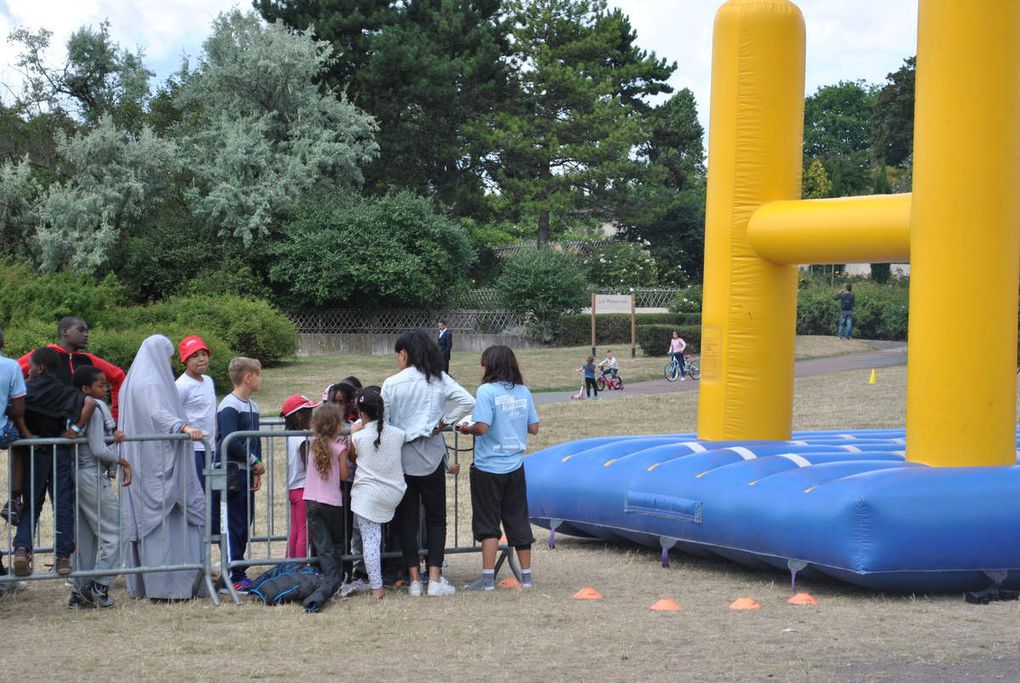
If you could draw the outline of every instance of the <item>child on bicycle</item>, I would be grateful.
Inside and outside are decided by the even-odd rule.
[[[611,350],[606,350],[607,357],[596,366],[602,370],[601,374],[604,379],[608,373],[614,379],[616,379],[618,374],[618,361]]]
[[[684,357],[684,351],[687,345],[686,341],[681,338],[678,332],[675,329],[672,333],[672,337],[668,351],[669,355],[678,363],[682,381],[686,381],[686,367]]]

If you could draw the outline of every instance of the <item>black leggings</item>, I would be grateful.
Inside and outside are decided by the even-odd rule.
[[[585,377],[585,384],[586,396],[590,397],[593,389],[595,397],[599,396],[598,395],[598,387],[595,378],[591,378]]]
[[[425,476],[404,475],[407,488],[404,496],[396,510],[395,520],[399,529],[400,544],[406,568],[415,568],[419,567],[419,535],[420,519],[419,506],[425,506],[426,544],[428,555],[428,566],[433,567],[442,567],[445,552],[446,530],[446,494],[445,469],[442,462],[433,473]]]

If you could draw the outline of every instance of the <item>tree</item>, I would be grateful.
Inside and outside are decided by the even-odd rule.
[[[549,249],[523,251],[509,259],[496,283],[503,305],[509,310],[532,315],[536,324],[534,332],[545,342],[552,338],[557,330],[562,316],[580,310],[590,299],[590,286],[585,277],[584,267],[570,255]]]
[[[537,216],[538,243],[548,242],[551,228],[579,215],[596,220],[613,218],[612,212],[605,202],[612,190],[637,178],[643,169],[632,153],[646,137],[643,115],[650,109],[643,97],[671,91],[666,81],[676,67],[638,48],[628,19],[620,10],[608,11],[604,0],[514,0],[508,7],[512,23],[512,74],[516,93],[506,106],[481,120],[474,130],[485,148],[492,150],[486,159],[487,177],[517,218],[531,214]]]
[[[914,103],[915,97],[916,57],[910,57],[904,61],[904,65],[897,71],[887,75],[887,82],[879,91],[875,101],[871,125],[872,147],[874,156],[881,163],[901,167],[911,159],[913,149]]]
[[[814,199],[832,197],[833,184],[829,178],[824,165],[820,159],[812,160],[805,173],[802,188],[802,196],[806,199]]]
[[[703,129],[698,120],[696,103],[692,92],[684,88],[650,112],[646,119],[648,140],[640,148],[647,165],[640,180],[626,185],[625,200],[617,204],[621,236],[645,243],[657,262],[659,280],[664,283],[681,284],[700,282],[703,266],[705,183]]]
[[[848,156],[870,149],[870,126],[875,97],[874,89],[862,81],[852,82],[842,81],[838,84],[820,87],[815,94],[805,99],[805,117],[804,150],[805,159],[825,158],[837,155]]]
[[[97,29],[82,26],[68,38],[66,60],[62,68],[47,67],[44,53],[50,47],[51,31],[43,30],[34,33],[24,28],[15,30],[10,36],[9,42],[20,44],[22,49],[17,65],[25,79],[24,91],[18,97],[18,109],[38,114],[45,112],[66,112],[90,126],[97,125],[104,116],[110,116],[118,127],[136,131],[140,128],[143,114],[150,93],[149,81],[154,74],[144,67],[142,51],[128,52],[111,41],[108,22],[102,22]]]
[[[255,15],[234,11],[218,16],[195,71],[182,70],[177,104],[183,111],[181,158],[191,177],[183,194],[193,212],[215,235],[235,237],[247,244],[268,233],[275,212],[284,209],[308,190],[318,187],[347,188],[358,186],[363,179],[361,170],[379,151],[372,137],[377,129],[372,118],[352,105],[346,97],[316,83],[331,59],[332,49],[327,42],[314,40],[307,34],[289,32],[281,23],[264,27]]]
[[[399,192],[379,198],[368,198],[349,193],[321,193],[309,195],[294,208],[284,225],[282,238],[269,247],[273,260],[269,275],[280,293],[281,302],[286,308],[343,306],[365,309],[384,307],[440,307],[466,289],[467,274],[474,257],[466,231],[460,224],[437,211],[429,200],[406,192]]]

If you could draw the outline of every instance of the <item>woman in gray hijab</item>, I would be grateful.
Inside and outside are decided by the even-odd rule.
[[[124,442],[122,452],[134,472],[134,485],[122,489],[126,502],[124,509],[124,528],[127,544],[125,566],[141,567],[201,564],[204,526],[205,496],[198,483],[192,446],[187,440],[156,441]],[[120,391],[120,430],[129,436],[148,434],[186,434],[194,441],[202,439],[204,433],[186,423],[184,410],[175,383],[170,360],[174,351],[172,343],[164,335],[153,335],[143,341]],[[135,598],[170,599],[191,599],[203,591],[201,571],[174,571],[127,575],[128,593]]]

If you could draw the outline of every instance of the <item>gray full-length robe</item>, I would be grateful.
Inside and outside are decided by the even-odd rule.
[[[126,500],[124,508],[124,527],[126,543],[125,566],[165,566],[201,562],[204,537],[205,498],[196,475],[192,443],[186,440],[164,441],[124,442],[122,452],[134,472],[132,485],[123,489]],[[174,345],[163,335],[153,335],[144,340],[130,368],[119,395],[121,431],[128,435],[180,433],[185,421],[185,413],[176,387],[170,362]],[[128,591],[133,598],[186,599],[194,597],[205,588],[197,581],[201,573],[191,570],[128,575]]]

